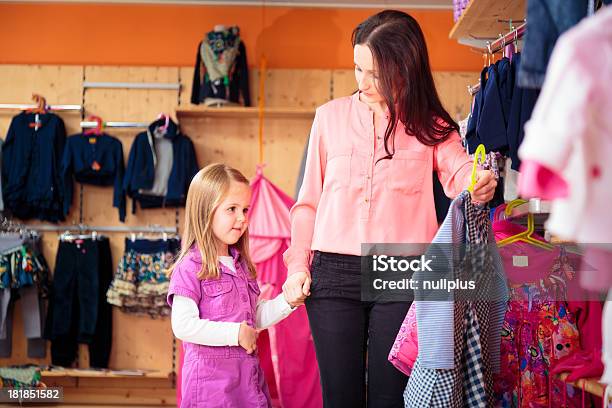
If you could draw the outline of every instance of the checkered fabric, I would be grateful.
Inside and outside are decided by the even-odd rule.
[[[438,407],[442,408],[485,407],[494,405],[493,385],[488,346],[489,308],[484,300],[487,293],[481,293],[477,299],[462,297],[460,292],[456,292],[453,317],[454,337],[454,368],[446,370],[438,369],[429,369],[422,366],[417,358],[404,394],[404,404],[406,408]],[[475,280],[478,288],[483,291],[490,290],[493,273],[493,263],[488,247],[489,220],[487,207],[472,204],[469,193],[464,192],[464,210],[467,247],[463,258],[454,271],[455,277],[464,280]]]

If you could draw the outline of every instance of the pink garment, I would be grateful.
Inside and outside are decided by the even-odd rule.
[[[591,245],[585,246],[585,251],[583,257],[584,261],[581,270],[580,282],[583,288],[596,292],[606,291],[612,288],[612,244],[607,243],[604,248],[599,248]]]
[[[511,285],[515,285],[546,280],[548,275],[560,256],[560,246],[548,251],[523,242],[516,242],[499,248],[506,274]],[[589,333],[589,336],[580,336],[580,344],[583,351],[600,350],[602,345],[601,334],[602,304],[597,301],[589,301],[590,297],[580,289],[575,282],[568,282],[567,291],[567,303],[569,311],[576,317],[576,325],[581,333]],[[525,227],[514,223],[508,220],[496,220],[492,226],[496,242],[524,231]],[[564,255],[574,267],[581,264],[580,256],[573,254]],[[515,256],[527,257],[527,266],[516,266],[524,263],[524,259],[516,259]],[[533,238],[544,241],[540,235],[532,234]],[[496,218],[498,213],[506,206],[502,205],[496,212]],[[585,274],[584,270],[579,270],[580,275]]]
[[[525,137],[519,149],[519,155],[522,161],[530,160],[546,167],[568,183],[568,195],[564,198],[557,198],[552,202],[551,214],[546,224],[548,230],[561,238],[581,243],[612,243],[612,218],[610,214],[612,175],[612,94],[608,85],[612,83],[612,7],[608,6],[564,33],[555,45],[548,67],[544,84],[531,118],[525,125]],[[524,180],[523,185],[540,184],[536,181]]]
[[[568,372],[569,374],[565,381],[568,382],[574,382],[581,378],[598,378],[603,374],[604,368],[602,358],[601,351],[592,350],[587,352],[583,351],[580,351],[556,361],[551,368],[551,374],[558,374]]]
[[[395,154],[393,159],[377,161],[386,155],[383,136],[388,120],[383,118],[374,125],[374,114],[367,105],[359,100],[359,94],[333,100],[317,109],[311,132],[303,182],[297,202],[291,210],[291,247],[284,255],[290,274],[300,271],[308,273],[311,250],[352,255],[361,255],[361,243],[430,243],[438,228],[434,206],[432,172],[437,171],[447,197],[455,197],[469,185],[472,162],[462,146],[459,135],[455,132],[444,142],[433,147],[421,144],[414,136],[406,134],[404,126],[400,124],[395,134]],[[410,220],[405,222],[395,222],[403,215]]]
[[[269,344],[273,373],[265,372],[266,377],[270,383],[274,382],[278,392],[281,406],[285,408],[322,408],[322,396],[314,347],[305,308],[301,307],[284,320],[268,329],[269,335]],[[281,255],[288,247],[291,231],[289,213],[293,200],[264,177],[261,167],[258,167],[256,177],[251,181],[252,193],[249,227],[249,241],[251,257],[257,268],[258,280],[266,298],[273,298],[282,292],[282,286],[288,274]],[[263,364],[264,369],[269,365]]]
[[[410,307],[393,344],[389,354],[388,359],[397,369],[408,376],[410,376],[413,367],[418,355],[418,333],[416,313],[417,302],[413,302]]]
[[[550,251],[542,249],[528,243],[518,241],[499,248],[507,278],[511,284],[519,284],[537,281],[547,278],[551,270],[553,265],[559,256],[559,249],[556,248]],[[500,220],[494,222],[492,226],[496,241],[499,241],[518,234],[526,230],[526,228],[511,221],[507,220]],[[533,238],[544,242],[544,239],[536,234],[532,234]],[[526,261],[527,266],[519,266],[525,264]]]
[[[559,174],[540,164],[534,161],[528,160],[522,162],[518,180],[518,187],[521,192],[522,197],[529,198],[540,198],[546,200],[550,200],[558,198],[563,198],[567,197],[569,193],[567,184]]]

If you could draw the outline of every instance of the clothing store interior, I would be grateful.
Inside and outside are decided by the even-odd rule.
[[[237,408],[484,407],[521,408],[612,407],[612,190],[612,93],[612,0],[63,0],[0,1],[0,406],[159,407]],[[372,299],[364,261],[381,244],[423,244],[421,262],[436,243],[450,248],[450,280],[460,282],[471,270],[490,287],[485,297],[463,297],[460,284],[452,301],[432,301],[414,288],[387,286]],[[221,216],[240,224],[221,236]]]

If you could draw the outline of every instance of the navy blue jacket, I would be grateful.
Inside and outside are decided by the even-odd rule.
[[[29,125],[35,121],[35,114],[23,112],[13,118],[9,128],[5,142],[2,148],[2,190],[5,208],[18,218],[25,219],[36,218],[47,221],[56,222],[64,220],[62,205],[63,201],[62,186],[60,175],[60,164],[66,138],[66,133],[63,120],[57,115],[49,113],[39,115],[40,126],[37,130]]]
[[[188,188],[192,178],[199,169],[192,141],[186,136],[180,133],[178,126],[170,120],[165,137],[172,141],[173,153],[173,163],[167,187],[167,193],[165,197],[157,197],[140,193],[140,190],[149,190],[154,186],[155,168],[152,148],[154,147],[155,138],[151,136],[156,128],[163,125],[164,121],[160,119],[152,123],[146,131],[138,134],[133,143],[129,155],[123,186],[129,197],[134,200],[132,212],[135,213],[137,200],[142,208],[158,208],[168,206],[184,206]]]
[[[126,213],[126,200],[123,188],[123,182],[125,170],[122,145],[118,139],[107,134],[93,135],[78,134],[68,137],[61,166],[61,175],[64,192],[64,202],[63,211],[66,216],[71,208],[73,196],[73,178],[80,183],[102,186],[114,185],[113,204],[119,211],[119,219],[124,222]]]

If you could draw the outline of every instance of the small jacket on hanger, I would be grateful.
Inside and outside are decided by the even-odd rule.
[[[139,133],[134,140],[129,155],[123,187],[128,196],[134,200],[132,212],[135,213],[137,200],[142,208],[158,208],[168,206],[180,206],[184,205],[190,181],[199,170],[192,141],[186,136],[181,133],[176,123],[170,120],[166,129],[164,130],[164,119],[159,119],[149,125],[147,131]]]
[[[62,185],[60,175],[60,165],[66,138],[66,133],[63,120],[58,116],[52,113],[44,113],[38,114],[23,112],[13,118],[9,128],[5,142],[2,148],[2,189],[5,208],[18,218],[25,219],[37,218],[45,221],[56,222],[64,220]]]
[[[104,186],[114,185],[113,205],[119,210],[119,217],[121,221],[125,221],[126,207],[125,193],[122,186],[125,171],[122,145],[120,141],[114,137],[106,134],[96,135],[77,134],[68,138],[64,152],[61,168],[61,175],[65,196],[63,209],[64,215],[68,214],[72,203],[73,193],[73,178],[80,183]]]
[[[200,104],[208,99],[240,103],[241,95],[245,106],[251,106],[246,50],[245,46],[239,35],[239,28],[235,26],[221,31],[212,31],[207,33],[204,39],[198,46],[194,75],[191,100],[192,104]]]

